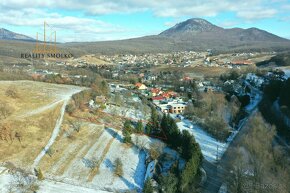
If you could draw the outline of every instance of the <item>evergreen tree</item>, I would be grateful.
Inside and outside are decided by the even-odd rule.
[[[141,120],[139,120],[136,127],[136,132],[138,133],[142,133],[143,131],[143,124]]]
[[[150,135],[153,129],[152,130],[153,126],[151,122],[148,122],[146,125],[145,129],[145,133],[149,135]]]
[[[122,133],[124,137],[124,142],[126,143],[130,143],[132,142],[131,135],[132,131],[131,122],[128,120],[126,120],[124,124],[124,126],[122,132]]]
[[[125,130],[127,130],[131,135],[132,131],[132,126],[130,120],[127,120],[124,122],[124,126],[123,126]]]
[[[173,118],[172,119],[168,113],[167,117],[168,123],[169,124],[167,129],[166,132],[169,144],[174,148],[177,149],[179,146],[180,148],[180,143],[181,141],[180,136],[180,132]]]
[[[143,190],[143,193],[153,193],[153,187],[149,178],[145,181],[145,182]]]
[[[163,114],[163,115],[160,126],[161,126],[161,128],[164,132],[169,128],[169,124],[168,117],[166,114]]]
[[[285,82],[281,90],[280,97],[280,104],[283,105],[287,106],[290,110],[290,78],[288,78]]]
[[[182,148],[181,146],[182,151],[181,153],[183,158],[186,160],[188,160],[195,154],[200,150],[199,147],[194,138],[187,130],[183,130],[182,133]]]
[[[149,134],[152,132],[157,131],[155,130],[159,130],[159,119],[158,114],[155,108],[153,106],[151,109],[151,117],[149,121],[146,126],[146,133]]]
[[[183,171],[182,171],[180,183],[180,189],[182,193],[190,184],[192,184],[196,179],[196,177],[198,173],[200,164],[200,157],[199,153],[195,153],[192,158],[187,162],[185,167]]]
[[[170,173],[167,175],[163,175],[160,180],[160,185],[163,193],[164,192],[169,193],[173,193],[177,192],[178,183],[178,179],[177,178],[174,174]]]

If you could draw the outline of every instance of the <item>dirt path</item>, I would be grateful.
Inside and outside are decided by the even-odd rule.
[[[65,109],[72,95],[76,93],[81,91],[83,89],[75,90],[77,89],[73,89],[69,94],[63,95],[63,99],[58,102],[63,101],[64,101],[60,112],[60,115],[57,121],[56,122],[54,129],[50,138],[48,142],[44,148],[38,155],[35,159],[33,164],[32,165],[32,170],[37,167],[39,163],[43,157],[47,152],[55,141],[60,131],[60,130],[63,120],[65,112]],[[47,106],[51,108],[51,105],[49,105]],[[38,112],[39,114],[39,109]]]
[[[53,102],[49,104],[38,108],[31,111],[27,112],[24,114],[17,116],[17,118],[24,118],[29,117],[34,115],[39,114],[46,111],[54,108],[59,104],[62,102],[64,102],[63,98],[62,100],[53,101]]]

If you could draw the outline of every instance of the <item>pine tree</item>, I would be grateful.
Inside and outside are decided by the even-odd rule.
[[[153,129],[153,126],[151,122],[148,122],[146,125],[145,130],[146,134],[150,135]]]
[[[132,142],[131,135],[132,130],[131,123],[129,120],[126,120],[124,124],[124,126],[122,132],[122,133],[124,137],[124,142],[126,143],[130,143]]]
[[[168,125],[168,127],[166,131],[168,132],[166,132],[168,139],[168,141],[171,146],[176,149],[179,147],[180,147],[181,140],[180,137],[180,132],[173,118],[170,117],[170,115],[167,115]]]
[[[162,192],[170,193],[174,193],[177,192],[178,179],[177,178],[174,174],[170,173],[167,175],[165,175],[161,177],[160,183],[162,190]]]
[[[143,193],[153,193],[153,187],[149,178],[145,181],[145,182],[143,190]]]
[[[197,176],[200,164],[200,157],[198,153],[196,154],[194,154],[192,158],[187,162],[185,167],[183,171],[182,172],[181,176],[180,185],[181,192],[182,192],[192,183],[196,180],[196,176]]]
[[[152,109],[151,119],[152,125],[154,130],[158,130],[159,128],[159,120],[158,113],[154,107]]]
[[[164,132],[168,130],[169,127],[168,116],[165,114],[164,113],[161,121],[161,125],[160,125],[162,130],[164,131]]]
[[[142,133],[143,131],[143,124],[141,120],[139,120],[136,127],[136,132],[138,133]]]
[[[130,120],[127,120],[124,122],[124,126],[123,126],[125,130],[129,132],[131,135],[132,129],[132,128]]]

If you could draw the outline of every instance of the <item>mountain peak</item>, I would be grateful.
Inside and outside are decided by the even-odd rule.
[[[187,33],[192,33],[207,32],[212,31],[221,30],[223,29],[211,23],[204,19],[198,18],[192,18],[182,22],[181,22],[172,27],[165,31],[160,34],[161,35],[169,36],[173,36],[182,34]]]
[[[28,36],[21,34],[15,33],[4,28],[0,28],[0,41],[1,39],[4,40],[20,40],[33,41],[34,39]]]

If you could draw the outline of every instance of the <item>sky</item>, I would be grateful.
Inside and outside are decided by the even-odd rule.
[[[245,28],[256,27],[286,38],[290,39],[290,0],[226,0],[217,1],[215,0],[33,0],[0,0],[0,28],[4,28],[14,32],[24,34],[36,39],[36,33],[39,32],[39,39],[43,41],[43,32],[44,20],[47,24],[46,40],[50,38],[55,30],[57,33],[57,42],[88,41],[100,41],[124,39],[157,34],[173,26],[177,23],[184,21],[190,18],[203,18],[216,25],[226,28],[231,28],[236,27]]]

